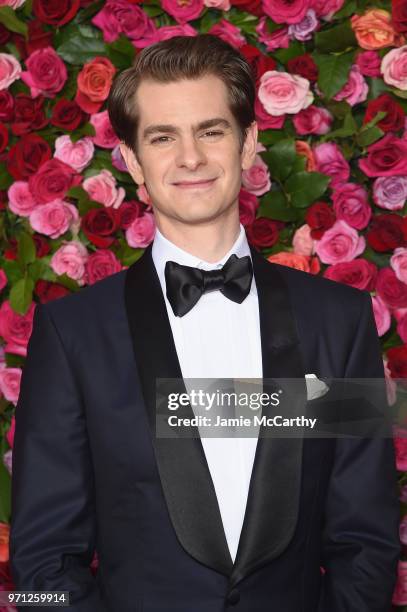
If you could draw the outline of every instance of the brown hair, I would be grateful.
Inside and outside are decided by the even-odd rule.
[[[142,79],[150,79],[160,82],[172,82],[183,79],[197,79],[208,74],[218,76],[224,83],[228,92],[229,108],[239,127],[239,144],[241,153],[249,125],[255,120],[254,104],[255,100],[255,79],[250,65],[239,51],[217,36],[209,34],[199,34],[195,36],[176,36],[145,47],[136,57],[132,66],[117,74],[110,89],[107,105],[109,118],[116,135],[137,155],[137,135],[139,116],[135,94]]]

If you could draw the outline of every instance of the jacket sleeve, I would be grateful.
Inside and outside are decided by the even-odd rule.
[[[318,612],[389,612],[397,574],[397,565],[400,553],[399,528],[400,514],[394,448],[390,425],[387,425],[387,437],[336,438],[336,452],[326,500],[321,565],[327,570],[322,580],[323,584]],[[387,405],[382,354],[369,293],[364,290],[361,294],[361,317],[356,323],[356,333],[346,367],[344,378],[368,378],[383,379],[377,386],[380,390],[383,407]]]
[[[93,472],[83,405],[75,378],[59,335],[46,305],[38,304],[34,312],[33,326],[21,379],[20,392],[15,412],[16,422],[12,466],[12,507],[10,533],[10,568],[16,590],[51,591],[70,591],[70,612],[106,612],[105,607],[97,587],[97,582],[89,567],[94,553],[96,539],[95,506]],[[17,609],[50,612],[62,607],[36,606]]]

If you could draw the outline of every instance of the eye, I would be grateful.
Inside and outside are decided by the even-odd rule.
[[[168,142],[168,136],[160,136],[151,140],[151,144],[153,144],[157,142],[160,143],[164,143]],[[221,131],[208,131],[203,134],[204,135],[209,135],[216,136],[223,135],[223,132]]]

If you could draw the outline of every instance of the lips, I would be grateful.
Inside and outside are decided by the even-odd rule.
[[[194,187],[210,185],[212,183],[217,179],[215,178],[213,179],[205,179],[197,181],[186,181],[174,183],[175,186],[182,187]]]

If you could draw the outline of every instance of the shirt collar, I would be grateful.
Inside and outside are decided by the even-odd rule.
[[[154,239],[152,246],[152,256],[162,287],[165,288],[165,265],[167,261],[174,261],[180,264],[195,267],[206,270],[216,269],[222,267],[227,260],[232,254],[236,254],[239,258],[247,255],[252,256],[243,225],[240,222],[240,232],[235,242],[226,254],[218,262],[208,262],[193,255],[182,249],[169,240],[156,228]],[[253,289],[254,283],[251,284]]]

